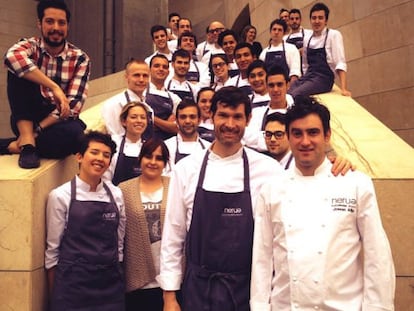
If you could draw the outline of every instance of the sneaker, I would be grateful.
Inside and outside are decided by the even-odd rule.
[[[16,138],[6,138],[4,139],[0,139],[0,155],[5,155],[10,154],[12,153],[8,150],[8,146],[10,145],[10,143],[16,140]]]
[[[35,146],[28,144],[21,146],[21,150],[18,162],[19,166],[26,169],[36,168],[40,166],[40,159],[38,155],[37,154]]]

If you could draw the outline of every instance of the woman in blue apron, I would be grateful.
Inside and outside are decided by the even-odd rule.
[[[91,132],[85,136],[81,145],[81,150],[77,157],[80,167],[80,174],[71,181],[52,191],[48,201],[48,248],[46,252],[46,263],[49,263],[48,251],[57,255],[57,265],[48,269],[51,291],[51,311],[83,310],[94,311],[103,311],[124,310],[124,279],[120,263],[121,257],[119,251],[125,225],[125,218],[122,195],[119,189],[107,184],[100,179],[109,165],[111,156],[116,148],[109,135],[96,132]],[[60,233],[55,232],[61,228],[62,221],[61,217],[66,218],[64,229],[59,240]],[[50,250],[51,244],[56,249]],[[58,241],[58,246],[53,242]],[[102,201],[106,197],[108,201]]]
[[[327,55],[325,47],[329,32],[327,28],[323,47],[314,49],[310,48],[311,39],[313,38],[313,35],[309,38],[306,50],[306,54],[308,66],[306,73],[297,80],[292,83],[288,91],[294,98],[298,95],[307,96],[331,91],[334,83],[334,74],[327,61]]]
[[[125,134],[121,137],[112,137],[117,143],[117,154],[113,157],[111,165],[107,172],[104,174],[107,176],[112,175],[112,181],[114,185],[118,185],[121,182],[140,175],[140,170],[137,159],[143,142],[143,134],[146,132],[148,124],[151,124],[148,111],[144,104],[137,102],[131,102],[123,107],[120,116],[121,123],[125,129]],[[126,143],[128,147],[128,156],[125,152],[125,147]]]
[[[202,165],[194,200],[192,219],[186,242],[186,269],[182,288],[183,298],[183,310],[245,311],[249,310],[249,296],[252,242],[253,238],[253,220],[249,178],[249,166],[247,156],[243,149],[244,190],[237,193],[230,193],[207,191],[202,188],[208,159],[209,152],[207,152]]]

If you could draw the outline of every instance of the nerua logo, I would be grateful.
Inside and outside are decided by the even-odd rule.
[[[223,210],[222,216],[243,216],[243,212],[242,208],[234,207],[224,207]]]
[[[357,203],[355,198],[332,198],[331,201],[331,205],[333,209],[333,211],[344,211],[351,212],[351,213],[355,212],[356,207]]]
[[[116,220],[116,212],[110,212],[106,213],[103,213],[102,216],[103,220]]]

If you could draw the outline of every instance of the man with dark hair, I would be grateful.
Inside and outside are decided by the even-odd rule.
[[[283,36],[287,28],[287,25],[285,21],[281,19],[277,19],[272,21],[269,28],[271,39],[268,47],[264,48],[259,57],[260,59],[264,61],[268,70],[271,67],[276,65],[282,67],[288,74],[290,81],[294,81],[301,75],[300,60],[300,53],[294,45],[283,41]]]
[[[164,26],[160,25],[155,25],[151,27],[150,32],[154,45],[156,49],[155,52],[146,58],[145,57],[145,62],[149,65],[151,59],[154,55],[159,54],[165,55],[169,61],[171,61],[172,55],[172,53],[169,48],[167,43],[168,41],[167,29]]]
[[[290,86],[289,93],[294,97],[299,95],[306,96],[322,93],[330,92],[334,83],[335,74],[337,74],[342,95],[347,96],[351,96],[351,92],[347,89],[346,76],[347,64],[346,64],[343,41],[341,33],[337,30],[333,29],[328,29],[329,8],[323,3],[317,3],[310,9],[310,20],[313,32],[305,33],[303,52],[302,58],[304,75]]]
[[[242,146],[241,139],[251,114],[250,100],[238,87],[223,87],[213,97],[211,109],[216,139],[209,149],[194,153],[177,163],[172,173],[161,248],[161,272],[157,279],[164,291],[164,304],[167,311],[178,307],[174,291],[179,290],[182,282],[183,310],[202,310],[207,309],[219,311],[239,310],[244,311],[249,310],[249,292],[253,227],[253,209],[256,199],[256,194],[267,179],[274,178],[281,172],[281,168],[275,160]],[[184,252],[186,256],[185,271],[182,271]]]
[[[178,13],[174,12],[172,13],[170,13],[168,17],[169,22],[169,26],[167,29],[168,36],[168,40],[173,40],[178,39],[178,22],[180,18],[180,16]]]
[[[180,18],[178,22],[178,38],[185,32],[192,32],[192,23],[190,19],[188,18],[183,18]],[[178,49],[178,39],[176,39],[168,41],[168,45],[169,49],[173,52]]]
[[[124,310],[124,282],[122,268],[125,227],[126,219],[122,191],[109,182],[104,182],[101,178],[109,166],[112,157],[116,149],[116,145],[111,139],[110,135],[92,131],[81,137],[76,158],[79,164],[79,173],[70,181],[51,191],[48,198],[46,215],[47,233],[46,241],[45,264],[47,271],[51,311],[68,310]]]
[[[284,40],[288,43],[294,44],[299,51],[302,52],[304,35],[305,31],[301,26],[301,11],[295,8],[290,10],[289,15],[289,24],[291,29],[290,33],[284,36]]]
[[[251,310],[289,310],[294,309],[311,310],[394,310],[395,274],[390,246],[383,228],[372,181],[369,177],[358,171],[348,173],[344,176],[333,177],[331,172],[332,164],[325,158],[325,147],[329,142],[331,135],[329,110],[312,98],[297,97],[293,106],[286,114],[286,131],[295,161],[295,169],[289,170],[281,179],[274,179],[262,187],[255,209],[255,224],[251,288]]]
[[[77,139],[86,126],[78,117],[87,95],[90,66],[89,58],[83,51],[66,41],[68,33],[68,24],[70,20],[70,12],[63,1],[40,1],[37,7],[38,17],[38,24],[41,34],[40,38],[34,37],[20,40],[7,51],[4,58],[4,62],[8,69],[7,86],[8,97],[11,110],[11,127],[17,137],[0,141],[0,154],[19,154],[19,166],[23,168],[37,168],[40,164],[40,157],[51,158],[62,158],[75,152]]]
[[[226,30],[221,33],[220,34],[218,38],[218,44],[222,49],[226,55],[228,63],[229,69],[229,77],[233,77],[239,74],[240,72],[237,65],[235,61],[234,52],[234,51],[236,47],[239,42],[239,38],[236,33],[232,30]]]
[[[191,83],[186,79],[190,66],[191,57],[187,50],[181,49],[177,49],[173,54],[172,61],[171,65],[172,65],[174,71],[172,79],[166,81],[166,87],[168,91],[172,92],[178,96],[183,100],[185,99],[194,102],[196,102],[197,95],[198,91],[198,87],[194,84]]]
[[[177,106],[176,115],[176,121],[178,129],[177,135],[166,140],[165,143],[169,149],[171,166],[175,165],[179,161],[189,155],[200,150],[207,149],[211,143],[199,137],[198,133],[198,129],[201,119],[201,112],[199,106],[193,101],[184,100]]]

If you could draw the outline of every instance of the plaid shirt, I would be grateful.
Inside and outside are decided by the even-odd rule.
[[[23,39],[11,47],[5,55],[4,62],[9,71],[20,77],[38,68],[47,76],[59,85],[65,93],[70,102],[71,114],[72,117],[78,116],[86,99],[88,88],[88,83],[90,71],[90,61],[88,55],[71,43],[66,42],[63,51],[57,56],[52,56],[46,51],[44,41],[40,38],[33,37],[28,39]],[[49,102],[56,105],[53,94],[49,88],[40,86],[42,96]],[[59,117],[59,112],[56,108],[51,114]]]

